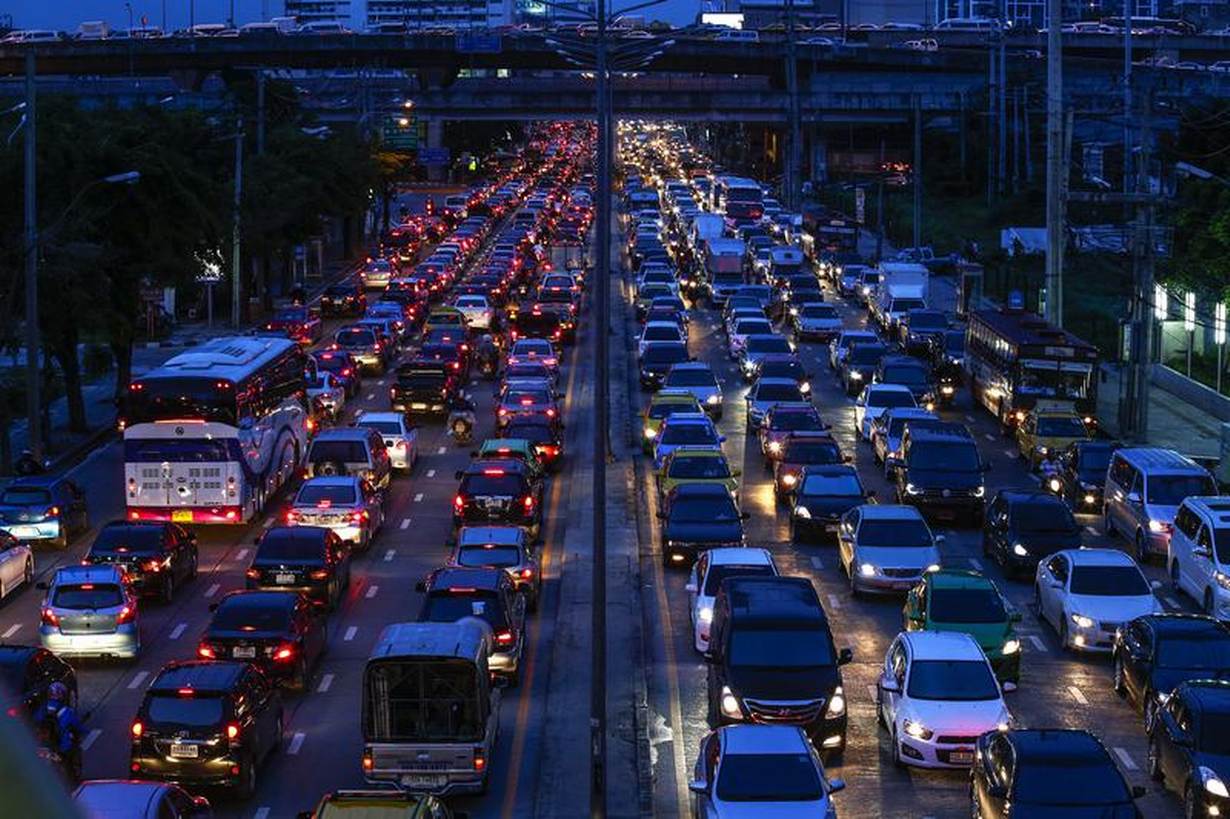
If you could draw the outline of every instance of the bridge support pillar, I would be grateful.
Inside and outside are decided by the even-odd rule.
[[[811,180],[815,186],[827,184],[827,141],[819,126],[812,129],[811,150]]]
[[[422,147],[433,151],[443,147],[444,121],[439,117],[423,117],[425,128],[425,137]],[[447,163],[433,162],[427,164],[428,181],[435,182],[444,182],[448,166]]]

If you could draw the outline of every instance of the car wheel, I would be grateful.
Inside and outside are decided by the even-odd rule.
[[[33,562],[27,559],[23,572],[23,583],[28,586],[33,584],[34,578],[34,573]]]
[[[1143,566],[1149,562],[1149,554],[1147,550],[1145,538],[1142,531],[1138,530],[1135,536],[1135,550],[1137,561]]]
[[[199,552],[195,547],[191,550],[190,557],[189,567],[186,578],[191,581],[197,577],[199,568]]]
[[[1114,526],[1112,517],[1109,515],[1108,511],[1104,509],[1102,519],[1103,517],[1103,528],[1105,533],[1108,537],[1112,537],[1116,534],[1116,530]]]
[[[275,754],[281,750],[282,739],[284,730],[284,718],[282,713],[279,713],[276,720],[273,741],[269,750],[270,755]]]
[[[306,659],[301,656],[297,662],[295,669],[290,682],[290,687],[297,692],[302,692],[306,690],[308,679],[308,671]]]
[[[1156,695],[1151,691],[1146,690],[1142,698],[1142,711],[1146,733],[1151,731],[1154,721],[1157,717],[1157,707]]]
[[[1180,571],[1177,560],[1171,562],[1169,573],[1170,579],[1172,585],[1172,589],[1177,593],[1181,593],[1180,582]]]
[[[54,548],[63,551],[67,549],[69,544],[68,534],[65,528],[61,528],[61,533],[53,542]]]
[[[857,599],[861,597],[861,591],[857,584],[853,564],[847,567],[847,571],[849,582],[850,593],[852,597]]]
[[[1123,660],[1117,653],[1113,660],[1112,682],[1113,690],[1122,698],[1126,697],[1126,688],[1124,678]]]
[[[1066,651],[1069,647],[1069,641],[1068,628],[1066,622],[1061,620],[1058,631],[1058,635],[1061,651]]]
[[[1147,770],[1151,778],[1157,782],[1162,782],[1164,777],[1160,763],[1160,750],[1158,746],[1158,739],[1150,737],[1148,744],[1146,761],[1147,765]]]

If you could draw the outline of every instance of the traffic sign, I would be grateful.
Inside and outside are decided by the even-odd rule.
[[[419,161],[425,164],[447,164],[450,158],[450,151],[446,146],[439,148],[422,148],[419,152]]]
[[[500,53],[502,49],[502,40],[500,34],[457,33],[455,37],[455,50],[460,53]]]

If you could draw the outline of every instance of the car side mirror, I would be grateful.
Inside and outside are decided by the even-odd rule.
[[[899,687],[895,678],[885,677],[880,679],[879,686],[881,691],[894,693],[899,691]]]
[[[707,781],[700,779],[690,781],[688,787],[691,792],[699,794],[704,794],[707,790]]]
[[[1192,549],[1193,556],[1207,558],[1211,558],[1211,551],[1209,548],[1201,546],[1197,546]]]
[[[933,536],[933,540],[936,546],[943,545],[946,541],[946,536],[942,534]]]
[[[1134,505],[1140,505],[1142,501],[1141,496],[1138,492],[1129,492],[1126,498],[1127,502]]]
[[[426,582],[421,580],[416,582],[415,587],[415,591],[421,593],[426,593]]]
[[[835,778],[828,781],[828,789],[830,794],[844,790],[846,786],[845,780],[841,778]]]
[[[851,663],[854,658],[854,654],[852,648],[842,648],[839,652],[837,663],[839,665],[843,665]]]

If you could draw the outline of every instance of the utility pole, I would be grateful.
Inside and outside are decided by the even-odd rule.
[[[1132,32],[1133,0],[1124,0],[1123,16],[1124,20],[1123,88],[1123,128],[1122,189],[1125,194],[1131,192],[1135,181],[1132,171],[1132,129],[1131,125],[1132,107]]]
[[[801,107],[798,75],[794,0],[786,0],[787,30],[787,53],[786,76],[789,100],[789,140],[785,178],[787,186],[786,197],[787,207],[792,211],[798,211],[801,187],[802,163]]]
[[[995,120],[998,109],[996,101],[998,93],[998,76],[996,54],[996,50],[993,44],[987,49],[988,61],[988,76],[986,144],[986,201],[988,205],[992,205],[995,199],[996,183],[996,148],[994,142],[997,131],[995,127]]]
[[[24,214],[25,252],[25,327],[28,446],[34,458],[41,462],[43,455],[40,349],[41,343],[38,290],[38,243],[36,183],[37,147],[35,60],[33,50],[27,50],[25,57],[25,71]]]
[[[1133,439],[1143,443],[1148,437],[1149,399],[1154,342],[1153,338],[1155,323],[1153,314],[1154,286],[1154,200],[1151,195],[1149,174],[1152,139],[1149,114],[1151,99],[1147,93],[1142,101],[1139,132],[1140,148],[1135,178],[1138,197],[1135,239],[1133,244],[1134,280],[1137,286],[1135,304],[1136,336],[1133,340],[1133,362],[1131,406],[1134,410]]]
[[[1063,326],[1063,302],[1062,283],[1064,236],[1062,188],[1062,161],[1064,142],[1062,88],[1063,84],[1061,27],[1062,23],[1062,0],[1047,0],[1048,19],[1047,88],[1047,118],[1046,239],[1047,243],[1045,279],[1046,295],[1046,319],[1056,326]]]
[[[921,231],[923,180],[922,134],[922,117],[920,96],[915,94],[913,100],[914,127],[913,168],[914,185],[913,196],[913,245],[916,249],[922,246]]]
[[[876,259],[877,263],[882,259],[885,227],[884,208],[885,204],[884,197],[884,178],[885,140],[881,136],[879,151],[879,176],[877,184],[877,222]]]
[[[259,156],[264,154],[266,119],[265,94],[265,75],[263,69],[258,69],[256,75],[257,124],[256,137],[256,152]]]
[[[1007,186],[1007,102],[1005,33],[1003,27],[1006,17],[1006,0],[1000,0],[1000,29],[997,33],[997,42],[995,47],[998,95],[997,128],[997,149],[998,153],[997,172],[997,189],[1000,196],[1005,194]]]
[[[240,266],[241,249],[240,244],[241,212],[243,145],[243,118],[239,114],[236,119],[234,174],[234,186],[232,232],[232,309],[231,322],[235,330],[239,330],[241,319],[241,284],[242,276]]]

